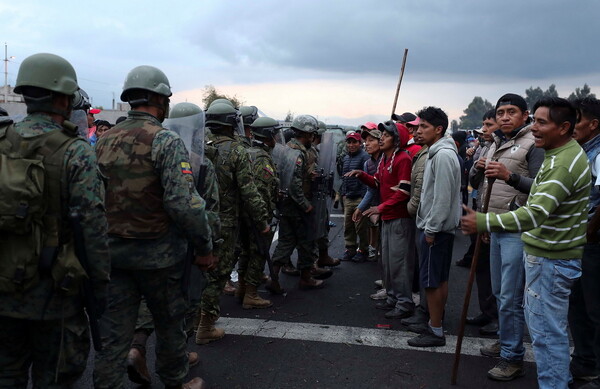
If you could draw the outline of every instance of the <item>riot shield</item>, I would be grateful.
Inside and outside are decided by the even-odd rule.
[[[333,133],[327,132],[322,135],[317,165],[316,176],[314,179],[312,187],[312,198],[311,202],[314,208],[313,212],[314,224],[311,232],[314,232],[314,240],[325,236],[328,232],[328,221],[332,206],[333,189],[335,166],[335,145],[333,141]]]
[[[278,143],[277,142],[271,153],[278,175],[280,181],[279,186],[280,197],[287,198],[296,167],[296,163],[300,155],[300,151]]]
[[[335,149],[337,154],[337,149],[340,143],[345,143],[345,136],[342,130],[337,128],[335,129],[328,129],[325,133],[332,133],[333,140],[334,146],[334,151]],[[334,177],[333,188],[335,192],[339,192],[342,184],[342,179],[339,172],[337,168],[334,168]]]
[[[204,155],[205,133],[204,129],[205,117],[204,112],[184,117],[164,119],[162,126],[178,134],[182,140],[190,155],[190,163],[195,182],[198,183],[200,178],[199,176],[204,162]]]
[[[81,109],[77,109],[72,111],[69,121],[77,126],[77,131],[78,135],[86,139],[87,141],[88,131],[87,112]]]

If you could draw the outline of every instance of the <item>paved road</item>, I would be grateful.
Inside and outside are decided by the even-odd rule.
[[[190,376],[201,376],[214,388],[451,388],[450,381],[459,318],[469,270],[452,266],[450,282],[450,293],[446,316],[445,328],[448,345],[442,348],[418,349],[409,347],[405,341],[414,335],[405,330],[397,320],[387,320],[368,296],[375,291],[373,281],[378,278],[377,264],[368,262],[359,264],[344,262],[334,272],[334,276],[327,281],[324,289],[312,291],[297,290],[297,278],[282,275],[282,282],[288,291],[287,295],[271,297],[275,305],[267,310],[244,310],[229,296],[222,297],[222,316],[217,325],[226,328],[227,336],[221,340],[205,346],[197,346],[191,340],[189,349],[200,354],[202,362],[191,369]],[[480,346],[494,340],[482,338],[475,328],[467,328],[457,388],[536,388],[535,367],[530,347],[526,356],[526,376],[510,383],[499,383],[486,379],[486,373],[497,361],[481,356],[478,351]],[[330,231],[332,255],[341,256],[343,252],[343,235],[341,215],[333,215],[332,220],[338,225]],[[454,252],[455,260],[461,257],[467,249],[468,239],[459,233],[456,237]],[[83,388],[91,387],[91,367],[76,387]],[[153,372],[154,338],[150,338],[149,365]],[[154,376],[153,388],[161,388],[159,377]],[[471,303],[471,313],[477,313],[476,300]],[[261,287],[260,294],[268,298],[268,293]]]

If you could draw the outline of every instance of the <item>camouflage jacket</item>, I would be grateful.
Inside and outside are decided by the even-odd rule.
[[[284,212],[293,209],[298,210],[298,206],[302,211],[306,211],[311,205],[310,199],[311,193],[310,194],[313,173],[316,167],[316,160],[312,161],[305,146],[300,143],[295,137],[287,143],[289,147],[300,151],[300,154],[296,163],[296,168],[289,190],[289,194],[287,200],[283,202],[284,208]]]
[[[248,154],[244,146],[232,136],[215,132],[211,134],[209,143],[217,149],[213,162],[215,166],[219,189],[220,206],[219,213],[222,227],[237,228],[239,221],[241,207],[245,210],[260,230],[264,230],[267,226],[270,219],[263,201],[254,182],[252,171]]]
[[[152,115],[139,111],[130,111],[127,119],[104,134],[98,141],[97,150],[102,171],[103,150],[116,150],[128,153],[133,161],[137,156],[131,154],[132,144],[119,142],[117,138],[111,137],[111,133],[124,129],[135,130],[143,126],[154,129],[159,128],[151,143],[151,162],[162,189],[162,206],[168,215],[170,220],[167,232],[158,237],[151,239],[134,239],[115,236],[110,236],[110,245],[113,258],[113,267],[124,269],[158,269],[174,265],[184,260],[188,241],[193,244],[198,255],[205,255],[212,251],[211,229],[208,223],[205,202],[196,191],[189,162],[189,155],[182,141],[176,133],[162,128],[160,122]],[[114,172],[120,180],[133,178],[128,170]],[[117,177],[108,176],[107,198],[111,198],[110,192]]]
[[[253,147],[249,149],[249,153],[252,159],[252,171],[257,188],[262,198],[265,202],[269,218],[273,215],[278,197],[279,180],[276,173],[274,163],[271,154],[272,149],[262,142],[253,141]]]
[[[219,191],[215,168],[210,159],[207,158],[203,161],[206,166],[205,170],[204,181],[201,188],[198,188],[200,196],[206,201],[206,210],[208,222],[211,228],[212,234],[213,250],[216,250],[217,241],[219,240],[221,226],[219,214]]]
[[[104,206],[104,189],[93,149],[82,137],[72,143],[67,149],[64,157],[63,170],[61,181],[61,207],[65,225],[69,224],[67,217],[69,211],[76,211],[80,214],[89,265],[89,276],[92,281],[95,295],[99,298],[104,298],[106,286],[109,280],[110,258],[107,241],[107,225]],[[79,295],[67,297],[54,287],[54,280],[49,276],[42,276],[37,286],[22,294],[14,295],[0,294],[0,315],[15,318],[41,320],[53,320],[72,316],[81,311],[82,307]],[[62,130],[62,126],[43,113],[33,113],[15,125],[15,130],[25,138],[56,130]]]

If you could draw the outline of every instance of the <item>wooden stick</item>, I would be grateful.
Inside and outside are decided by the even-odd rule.
[[[451,384],[456,385],[462,345],[466,321],[470,300],[473,285],[477,266],[481,250],[482,235],[478,233],[472,260],[468,282],[462,311],[460,320],[460,324],[457,339],[454,362],[451,379]],[[488,178],[488,185],[486,189],[484,202],[482,208],[482,213],[487,213],[492,188],[495,178]]]
[[[395,112],[399,95],[399,92],[401,85],[405,69],[406,59],[407,61],[408,50],[409,49],[405,48],[404,53],[399,80],[397,86],[394,100],[393,104],[392,113],[391,115],[393,116]]]

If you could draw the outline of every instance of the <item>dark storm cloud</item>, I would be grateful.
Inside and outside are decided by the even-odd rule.
[[[211,52],[231,64],[264,64],[334,72],[355,73],[398,74],[403,48],[409,48],[409,67],[412,75],[440,74],[463,78],[467,77],[524,78],[537,79],[581,75],[597,72],[600,58],[596,29],[600,7],[598,0],[559,1],[539,0],[472,1],[397,1],[308,1],[296,2],[256,1],[234,10],[232,2],[219,2],[193,28],[192,41],[203,49]]]

